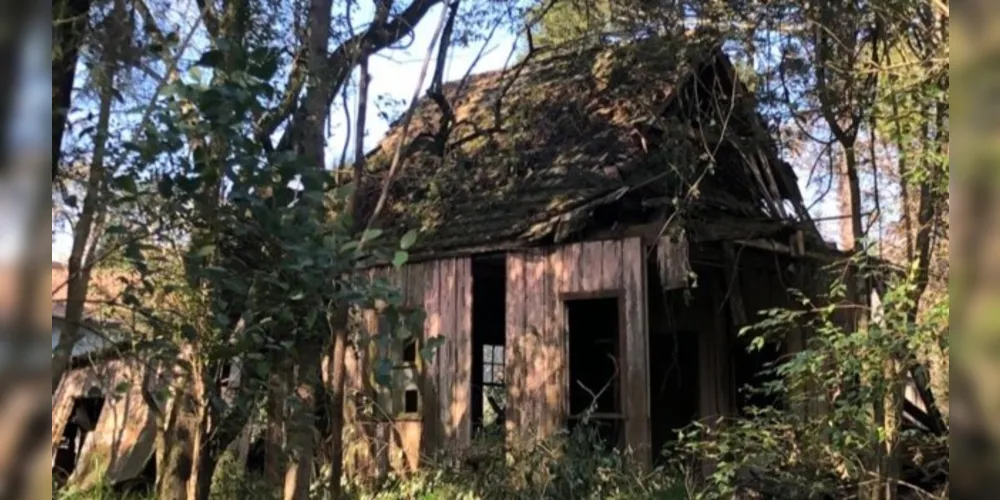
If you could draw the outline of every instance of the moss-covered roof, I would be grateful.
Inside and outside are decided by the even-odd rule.
[[[443,156],[435,140],[444,115],[432,98],[419,101],[406,138],[399,126],[394,126],[379,147],[369,155],[365,202],[370,211],[398,144],[405,140],[404,159],[379,222],[382,227],[421,227],[423,231],[418,250],[433,252],[449,250],[515,246],[547,239],[563,240],[585,224],[593,209],[655,184],[664,197],[684,178],[694,176],[704,154],[693,148],[674,146],[691,140],[649,142],[657,129],[661,138],[674,135],[662,120],[679,89],[696,75],[705,62],[721,56],[721,51],[702,44],[675,44],[653,39],[624,46],[556,50],[534,55],[513,68],[471,76],[466,82],[448,82],[442,90],[455,114]]]

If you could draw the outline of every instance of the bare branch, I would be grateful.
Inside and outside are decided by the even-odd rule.
[[[219,35],[220,26],[217,15],[213,6],[205,0],[196,0],[203,21],[209,34],[213,38],[217,38]]]
[[[445,8],[436,28],[419,74],[416,88],[403,118],[401,134],[404,139],[408,134],[413,115],[419,100],[420,92],[424,82],[433,52],[448,17],[449,10]],[[377,202],[373,211],[368,220],[366,229],[371,227],[386,203],[390,186],[399,169],[401,161],[403,147],[406,141],[402,139],[396,147],[390,166]]]

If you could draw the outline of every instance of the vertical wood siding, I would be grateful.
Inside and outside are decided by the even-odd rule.
[[[52,431],[52,455],[54,459],[58,445],[70,416],[75,398],[88,396],[88,392],[92,387],[100,390],[105,399],[104,407],[94,429],[81,453],[77,468],[74,472],[74,481],[80,484],[88,483],[98,480],[96,474],[102,471],[110,478],[118,480],[131,478],[141,470],[152,449],[153,416],[142,398],[140,384],[142,373],[140,368],[124,361],[112,360],[95,366],[80,368],[70,371],[64,379],[53,398]],[[88,459],[88,457],[102,457],[100,463]]]
[[[471,442],[472,296],[471,258],[453,258],[407,265],[400,269],[379,268],[368,271],[370,279],[385,279],[400,289],[406,306],[423,308],[426,314],[423,339],[442,337],[444,341],[432,358],[419,363],[417,373],[420,396],[420,415],[416,418],[408,416],[389,423],[382,415],[365,416],[358,413],[359,408],[353,402],[345,406],[345,421],[350,424],[345,437],[350,458],[349,467],[356,475],[383,474],[389,469],[399,472],[416,469],[422,456],[426,457],[445,449],[465,446]],[[393,406],[402,399],[373,383],[371,362],[374,351],[356,352],[356,361],[348,360],[348,384],[351,389]],[[365,313],[365,323],[369,331],[375,331],[379,321],[372,310]],[[353,349],[347,353],[355,357]]]
[[[622,348],[620,370],[626,442],[642,461],[649,461],[648,339],[647,335],[645,261],[643,247],[638,237],[624,240],[587,242],[540,250],[511,253],[507,256],[507,311],[506,326],[508,398],[507,407],[507,430],[510,441],[520,442],[547,437],[564,425],[568,411],[569,372],[568,367],[568,336],[565,328],[563,294],[610,292],[621,296]]]

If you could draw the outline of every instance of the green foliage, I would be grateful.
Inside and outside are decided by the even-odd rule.
[[[937,344],[948,324],[946,304],[934,304],[920,322],[912,320],[912,290],[915,285],[912,274],[891,279],[874,307],[846,301],[849,282],[837,280],[821,304],[800,295],[802,308],[768,310],[761,321],[742,332],[754,336],[751,349],[758,348],[767,339],[784,339],[790,331],[804,327],[816,333],[809,337],[807,347],[771,369],[778,380],[753,389],[777,396],[785,403],[781,408],[748,408],[744,417],[721,420],[711,427],[699,422],[683,432],[676,448],[669,450],[683,462],[705,461],[715,466],[700,495],[705,498],[730,498],[735,494],[755,491],[776,498],[808,498],[852,496],[860,485],[873,481],[872,458],[881,447],[919,449],[946,456],[946,438],[917,429],[901,432],[898,420],[894,422],[881,414],[901,411],[903,402],[899,398],[916,358],[911,354]],[[856,331],[844,327],[845,319],[860,312],[867,316]],[[943,464],[921,464],[932,470]]]
[[[280,498],[280,485],[269,485],[259,477],[249,474],[244,466],[240,464],[233,452],[227,451],[222,456],[213,475],[210,496],[214,500],[242,500],[246,499],[263,500],[275,498]]]
[[[53,500],[154,500],[156,497],[150,494],[116,491],[113,486],[103,481],[86,488],[79,488],[71,487],[60,489],[53,487]]]
[[[570,433],[562,433],[537,444],[530,449],[510,449],[505,446],[502,433],[488,434],[477,439],[471,448],[461,454],[439,457],[417,471],[404,477],[391,476],[379,485],[369,488],[354,486],[352,493],[356,498],[372,498],[377,494],[379,499],[596,499],[659,499],[666,500],[687,498],[683,482],[678,480],[672,469],[658,468],[645,474],[629,455],[608,450],[601,444],[593,428],[582,426]]]
[[[302,345],[323,345],[330,334],[326,326],[339,305],[362,309],[379,308],[380,312],[402,318],[398,290],[358,277],[354,271],[375,264],[404,265],[418,236],[413,232],[405,234],[396,249],[385,242],[381,230],[371,229],[356,237],[345,207],[352,190],[336,184],[330,172],[317,169],[298,155],[269,151],[247,136],[245,125],[248,114],[260,107],[259,97],[273,94],[268,73],[258,57],[245,58],[217,49],[205,53],[198,64],[215,70],[210,85],[201,84],[198,78],[174,82],[163,92],[169,100],[152,114],[158,121],[134,147],[146,156],[161,157],[185,141],[197,145],[203,136],[226,147],[205,146],[193,152],[194,161],[171,164],[150,187],[166,209],[159,214],[160,232],[176,236],[164,245],[133,244],[129,250],[130,262],[142,274],[141,285],[129,290],[127,301],[144,316],[148,334],[142,345],[153,359],[175,360],[182,343],[196,343],[198,356],[208,365],[235,359],[243,362],[246,385],[252,390],[267,378],[272,360],[291,355]],[[232,58],[236,67],[225,73],[219,68]],[[225,202],[213,199],[220,190],[225,193]],[[128,221],[135,226],[147,222],[138,218]],[[391,336],[395,329],[375,333]]]
[[[604,0],[597,1],[587,0],[569,0],[555,3],[543,16],[535,29],[534,37],[539,45],[558,45],[574,41],[581,42],[587,39],[593,40],[595,36],[611,27],[611,2]],[[548,2],[542,2],[531,12],[531,16],[537,16],[541,9],[548,5]]]

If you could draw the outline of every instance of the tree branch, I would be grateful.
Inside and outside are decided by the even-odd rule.
[[[196,0],[203,21],[210,36],[214,39],[219,36],[220,27],[217,15],[213,6],[205,0]]]
[[[323,86],[308,90],[320,94],[327,106],[331,105],[334,98],[360,59],[360,48],[364,47],[369,54],[373,54],[397,42],[412,31],[415,26],[433,6],[441,2],[441,0],[415,0],[398,16],[390,22],[379,24],[374,23],[364,32],[353,36],[338,46],[330,55],[327,62],[328,71],[327,78]],[[307,124],[307,115],[301,107],[295,111],[292,119],[277,146],[278,150],[291,150],[295,143],[295,138],[302,134]]]
[[[448,16],[448,10],[444,9],[427,51],[418,79],[417,85],[403,119],[401,133],[402,140],[397,145],[386,177],[380,194],[372,213],[368,218],[366,230],[371,227],[383,208],[387,200],[390,186],[399,169],[402,157],[402,152],[415,109],[419,100],[420,93],[432,56],[434,48],[438,41]]]

